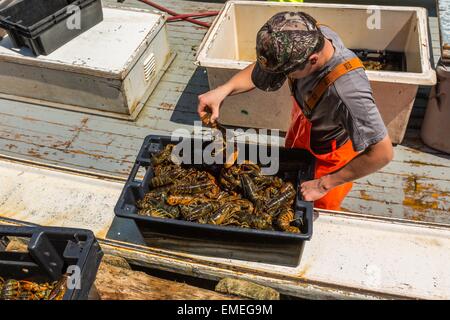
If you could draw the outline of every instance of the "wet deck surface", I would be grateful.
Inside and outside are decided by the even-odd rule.
[[[143,138],[152,133],[165,134],[183,126],[192,131],[193,121],[197,120],[196,107],[197,95],[208,90],[207,76],[204,70],[193,65],[196,50],[207,29],[182,22],[170,23],[168,27],[171,46],[177,53],[177,57],[147,103],[136,122],[122,121],[103,117],[4,100],[0,100],[0,154],[20,159],[112,176],[126,178],[135,159]],[[379,172],[356,182],[353,190],[344,203],[344,208],[349,211],[450,224],[450,156],[438,152],[424,146],[420,139],[420,129],[427,97],[427,90],[421,90],[411,117],[406,138],[402,144],[395,147],[395,160]],[[221,5],[186,1],[167,0],[158,2],[180,12],[189,12],[220,9]],[[430,27],[433,39],[434,55],[438,56],[437,24],[435,18],[430,18]],[[137,6],[147,8],[145,4],[129,0],[123,6]],[[106,3],[116,4],[115,0],[107,0]]]

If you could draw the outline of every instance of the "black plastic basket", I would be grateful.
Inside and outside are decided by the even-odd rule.
[[[147,245],[154,247],[200,255],[261,262],[281,265],[294,266],[299,264],[305,241],[312,237],[313,219],[313,207],[311,202],[302,201],[298,192],[295,207],[296,217],[301,217],[303,221],[300,234],[275,231],[257,230],[235,227],[220,226],[170,219],[162,219],[138,215],[136,204],[149,190],[149,181],[154,175],[150,159],[153,154],[161,150],[166,145],[170,143],[178,143],[169,137],[152,135],[146,138],[139,153],[135,164],[115,208],[115,212],[118,217],[133,219],[136,223]],[[314,158],[307,150],[279,148],[279,154],[280,166],[279,175],[293,179],[298,187],[300,181],[312,179],[314,170]],[[195,138],[191,140],[194,152],[202,152],[204,147],[211,141],[195,142]],[[220,165],[200,166],[213,172],[217,172],[221,169]],[[142,180],[136,179],[136,175],[143,167],[146,173]],[[202,150],[195,150],[195,145],[202,145]],[[246,155],[250,145],[245,143]]]
[[[30,48],[35,55],[47,55],[94,26],[103,20],[103,14],[101,0],[22,0],[0,11],[0,27],[7,31],[13,46],[19,48],[24,46]],[[72,15],[79,13],[80,28],[69,27],[68,20]],[[80,10],[71,10],[71,6],[75,6]]]
[[[358,57],[361,61],[366,62],[377,62],[382,63],[385,67],[381,70],[388,71],[401,71],[403,72],[407,70],[406,57],[405,53],[396,51],[386,50],[380,50],[358,49],[351,49]]]
[[[43,282],[58,281],[70,268],[79,271],[79,286],[69,287],[62,300],[86,300],[94,283],[103,253],[93,233],[88,230],[53,227],[24,227],[0,226],[0,241],[4,244],[0,246],[0,276],[5,279],[26,280],[42,283]],[[10,252],[4,251],[9,237],[29,238],[28,252]]]

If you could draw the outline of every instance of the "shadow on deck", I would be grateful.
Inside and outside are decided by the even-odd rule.
[[[182,93],[175,107],[172,115],[170,119],[173,122],[185,125],[194,125],[194,121],[199,121],[199,118],[197,114],[197,96],[203,94],[209,90],[208,78],[207,79],[206,68],[198,67],[195,71],[192,76],[189,80],[186,87]]]

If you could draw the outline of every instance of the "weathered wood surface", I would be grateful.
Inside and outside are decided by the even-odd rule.
[[[276,290],[247,281],[231,278],[222,279],[216,286],[215,291],[224,293],[236,295],[253,299],[258,300],[280,300],[280,294]]]
[[[102,263],[97,274],[95,285],[101,300],[234,300],[239,298],[200,288],[183,283],[167,280],[151,276],[143,272],[134,271],[107,263]]]
[[[0,155],[51,165],[68,168],[125,179],[129,172],[144,137],[149,134],[169,134],[173,129],[184,128],[192,131],[193,121],[198,120],[196,112],[197,96],[208,90],[207,76],[202,68],[197,69],[193,63],[197,48],[206,32],[205,28],[184,22],[177,22],[168,24],[170,44],[177,53],[177,57],[164,76],[136,121],[132,122],[32,105],[4,100],[0,100]],[[391,164],[377,173],[358,181],[354,189],[344,203],[343,207],[349,211],[443,223],[450,223],[449,208],[450,156],[435,151],[423,145],[420,139],[420,128],[427,100],[428,90],[420,89],[410,121],[407,135],[403,143],[395,148],[395,159]],[[209,3],[172,0],[156,1],[178,12],[188,12],[220,9],[222,5]],[[430,30],[432,34],[433,51],[436,63],[439,53],[437,18],[430,18]],[[133,6],[148,8],[145,4],[133,0],[129,0],[120,6]],[[118,5],[114,0],[105,0],[105,4]]]

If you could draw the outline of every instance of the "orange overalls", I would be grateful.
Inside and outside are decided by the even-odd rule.
[[[309,150],[316,157],[315,173],[314,180],[336,171],[343,167],[360,153],[353,150],[353,146],[350,139],[340,147],[336,149],[336,141],[332,141],[332,151],[325,154],[316,154],[311,150],[310,143],[310,139],[312,124],[303,113],[302,109],[295,98],[292,83],[290,80],[293,103],[290,127],[286,136],[286,147],[291,148],[300,148]],[[312,111],[329,86],[335,82],[341,76],[355,69],[364,67],[359,58],[353,58],[337,66],[321,80],[313,90],[311,96],[307,99],[305,107]],[[349,182],[332,189],[322,198],[314,202],[314,207],[331,210],[340,210],[342,202],[353,186],[353,183]]]

